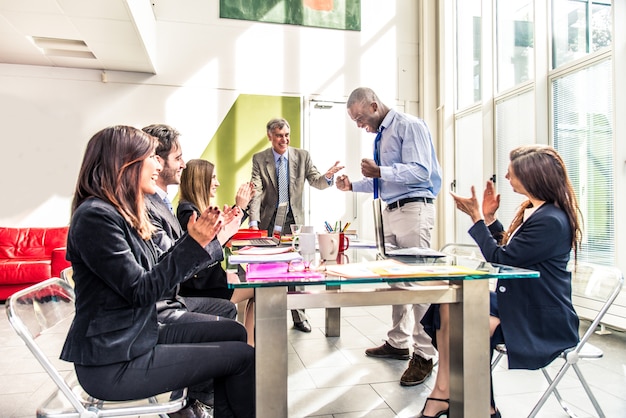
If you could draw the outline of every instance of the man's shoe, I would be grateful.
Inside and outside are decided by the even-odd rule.
[[[200,402],[196,400],[190,400],[188,405],[184,408],[176,412],[167,415],[171,418],[213,418],[209,407],[207,407]]]
[[[364,350],[367,356],[382,358],[389,358],[401,360],[407,360],[410,358],[409,353],[409,349],[399,349],[392,346],[387,342],[381,346]]]
[[[403,374],[400,380],[400,384],[404,386],[414,386],[422,383],[431,375],[433,368],[433,359],[427,360],[414,353],[409,363],[407,370]]]
[[[302,332],[309,333],[311,332],[311,327],[308,321],[309,320],[305,320],[301,322],[295,322],[294,324],[294,328]]]

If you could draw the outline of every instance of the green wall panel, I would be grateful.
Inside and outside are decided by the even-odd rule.
[[[218,189],[216,201],[211,203],[218,204],[221,208],[224,204],[233,205],[237,188],[243,183],[250,180],[252,168],[252,155],[269,147],[270,143],[266,134],[266,125],[269,120],[276,117],[283,117],[288,121],[291,127],[291,146],[300,148],[301,140],[301,123],[302,119],[301,98],[297,97],[253,95],[239,95],[200,157],[215,164],[217,171],[217,177],[221,185]]]

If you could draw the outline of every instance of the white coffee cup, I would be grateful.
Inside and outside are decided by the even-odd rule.
[[[306,261],[310,261],[311,258],[315,256],[315,244],[316,238],[314,233],[308,233],[300,232],[300,234],[294,238],[292,242],[292,246],[294,250],[299,252]]]
[[[303,225],[300,230],[300,233],[315,233],[314,226]]]
[[[318,238],[320,257],[324,260],[334,260],[338,257],[339,241],[339,233],[318,233]]]

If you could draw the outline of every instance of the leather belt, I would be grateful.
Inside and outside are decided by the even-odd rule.
[[[401,199],[397,201],[387,205],[388,210],[393,210],[397,208],[401,207],[408,203],[414,202],[433,203],[434,199],[425,197],[411,197],[409,198]]]

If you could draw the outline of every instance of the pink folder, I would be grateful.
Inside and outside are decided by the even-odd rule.
[[[249,264],[248,263],[246,273],[246,281],[277,281],[300,280],[317,280],[325,278],[324,274],[316,271],[307,270],[301,271],[289,271],[289,263],[279,262],[277,263]]]

